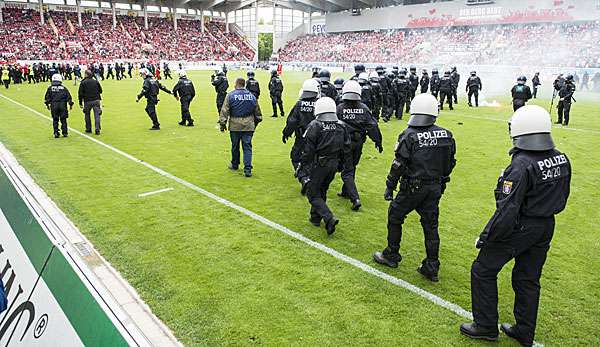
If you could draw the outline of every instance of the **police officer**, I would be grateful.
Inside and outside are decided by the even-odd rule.
[[[282,142],[285,144],[290,137],[294,134],[295,140],[290,153],[291,162],[297,177],[302,186],[301,193],[305,195],[309,178],[304,171],[297,171],[301,161],[302,151],[304,147],[304,140],[303,135],[308,127],[309,123],[315,119],[314,112],[314,106],[319,97],[319,91],[318,82],[313,79],[304,81],[300,97],[290,112],[286,121],[286,125],[282,132]]]
[[[277,118],[277,106],[281,114],[281,117],[285,117],[284,112],[283,106],[282,95],[284,88],[283,84],[280,78],[279,78],[277,70],[271,70],[271,78],[269,84],[269,90],[273,111],[272,117]]]
[[[469,107],[473,107],[472,100],[472,96],[474,96],[475,102],[475,106],[478,107],[478,101],[479,91],[482,90],[482,86],[481,79],[476,75],[476,71],[471,71],[471,75],[467,80],[466,87],[466,91],[468,94],[468,103]]]
[[[381,117],[384,119],[389,118],[389,107],[388,92],[390,88],[390,81],[387,77],[385,72],[385,68],[380,65],[376,67],[376,71],[379,77],[379,82],[381,97]]]
[[[453,110],[453,102],[454,84],[452,80],[451,73],[450,71],[446,71],[442,77],[439,82],[439,92],[440,98],[439,100],[440,110],[443,110],[444,102],[447,100],[450,110]]]
[[[341,191],[338,195],[341,197],[350,199],[353,211],[357,211],[361,208],[361,203],[355,181],[356,168],[359,163],[367,136],[374,142],[376,147],[381,154],[383,150],[382,143],[382,136],[379,128],[369,109],[361,100],[361,92],[365,92],[356,81],[347,81],[343,88],[342,102],[337,107],[337,117],[346,124],[351,141],[351,145],[350,149],[351,155],[350,160],[352,165],[346,165],[341,174],[344,183]]]
[[[533,78],[532,79],[533,92],[532,95],[534,99],[538,97],[537,96],[538,89],[541,84],[539,76],[539,72],[536,72]]]
[[[526,84],[526,76],[520,76],[517,80],[517,84],[511,89],[511,93],[513,101],[513,110],[515,111],[521,107],[525,105],[528,100],[531,99],[532,95],[530,88]]]
[[[387,122],[393,115],[396,111],[396,107],[397,101],[396,99],[397,95],[395,81],[397,76],[392,72],[386,72],[386,79],[388,82],[388,92],[386,96],[388,107],[387,111],[382,118],[384,122]]]
[[[258,101],[260,94],[260,87],[259,82],[255,79],[255,75],[254,71],[251,70],[247,71],[246,89],[252,93]]]
[[[112,64],[109,63],[107,67],[107,74],[106,79],[110,78],[113,79],[115,78],[113,71],[113,67]],[[118,75],[118,72],[117,73]]]
[[[211,82],[215,89],[216,93],[216,104],[218,113],[220,114],[222,106],[225,100],[229,86],[227,78],[225,74],[221,69],[215,73],[217,74],[211,76]]]
[[[342,89],[345,82],[343,78],[337,78],[334,82],[334,86],[336,90],[336,96],[334,99],[337,105],[338,104],[341,102],[342,93]]]
[[[371,86],[371,92],[373,96],[373,106],[371,110],[374,118],[378,121],[380,117],[381,111],[383,104],[383,97],[379,74],[375,70],[369,74],[369,82]]]
[[[168,63],[164,63],[163,66],[163,72],[165,79],[172,79],[171,72],[170,68]]]
[[[454,99],[454,103],[456,104],[458,103],[457,98],[457,90],[460,80],[460,75],[457,71],[457,69],[455,65],[453,68],[452,66],[451,76],[453,87],[452,95]]]
[[[361,101],[367,106],[369,110],[373,110],[374,106],[375,100],[374,94],[371,86],[369,82],[369,77],[368,73],[364,72],[359,75],[357,80],[362,90],[361,97]]]
[[[556,94],[561,88],[562,88],[565,83],[565,78],[564,78],[562,73],[560,74],[559,74],[555,80],[554,79],[553,86]]]
[[[67,123],[68,113],[67,104],[69,104],[69,108],[72,109],[74,103],[73,103],[71,95],[68,89],[62,85],[62,78],[60,74],[54,74],[52,77],[52,81],[45,94],[45,105],[51,112],[53,123],[54,138],[60,138],[59,127],[59,120],[60,122],[60,129],[64,138],[68,136],[68,127]]]
[[[561,88],[558,93],[559,97],[558,108],[558,120],[556,124],[562,124],[566,126],[569,122],[570,110],[574,93],[576,88],[573,82],[573,76],[569,74],[566,78],[565,82]],[[562,122],[564,118],[564,123]]]
[[[194,121],[191,116],[189,108],[192,100],[195,96],[195,89],[192,81],[187,78],[187,74],[185,70],[179,70],[179,79],[178,83],[174,86],[173,90],[173,94],[176,100],[180,101],[181,107],[181,114],[182,120],[177,124],[185,126],[187,122],[187,126],[194,126]]]
[[[350,78],[352,80],[358,80],[360,74],[366,72],[366,69],[364,65],[362,64],[356,64],[354,67],[354,69],[355,75]]]
[[[431,93],[437,100],[438,96],[440,85],[440,80],[438,69],[432,69],[432,76],[430,81],[430,85]]]
[[[430,79],[430,78],[426,69],[423,69],[422,74],[422,76],[419,82],[421,89],[421,93],[427,93],[429,87]]]
[[[416,95],[416,91],[419,85],[419,79],[416,73],[416,67],[414,66],[410,66],[408,80],[410,85],[410,90],[409,99],[407,105],[407,110],[405,111],[409,112],[409,107],[410,103],[415,96]]]
[[[160,82],[153,78],[153,77],[149,70],[145,68],[142,69],[140,69],[140,75],[144,78],[142,89],[140,93],[137,97],[136,102],[138,102],[143,97],[145,97],[147,101],[145,110],[149,117],[152,121],[153,125],[149,130],[160,130],[160,124],[157,115],[156,110],[156,106],[159,101],[158,96],[160,89],[169,94],[173,93],[159,83]]]
[[[582,77],[582,82],[580,90],[581,88],[582,92],[584,88],[587,90],[589,90],[589,88],[588,84],[590,79],[589,75],[587,71],[585,71]]]
[[[310,178],[306,195],[311,205],[310,216],[310,223],[319,227],[323,219],[328,236],[333,234],[339,221],[326,204],[328,187],[334,178],[339,166],[347,165],[349,154],[350,140],[344,124],[338,121],[336,114],[336,104],[331,98],[323,97],[316,101],[314,109],[316,118],[309,124],[304,136],[305,145],[302,153],[300,170],[305,171]]]
[[[408,122],[408,128],[402,132],[399,136],[395,151],[395,157],[386,181],[385,200],[392,201],[388,210],[388,246],[381,252],[374,253],[373,258],[376,262],[393,268],[397,267],[402,258],[399,252],[402,233],[402,226],[407,215],[415,209],[420,216],[425,240],[426,257],[422,262],[417,271],[429,280],[437,282],[440,263],[439,258],[439,250],[440,242],[438,230],[439,203],[456,162],[455,157],[455,142],[451,132],[434,124],[438,116],[438,102],[431,94],[420,94],[411,102],[411,117]],[[394,199],[393,195],[399,181],[400,190]]]
[[[321,94],[334,100],[336,100],[338,93],[336,87],[330,83],[331,75],[329,71],[325,69],[321,69],[318,77],[321,83]]]
[[[394,89],[395,97],[394,95],[396,109],[395,110],[397,119],[402,119],[404,112],[405,108],[405,104],[408,105],[408,101],[410,92],[410,85],[408,80],[406,80],[406,72],[403,68],[399,73],[394,82]]]
[[[472,338],[494,340],[498,339],[498,304],[497,275],[505,265],[514,258],[514,264],[512,272],[512,286],[515,293],[514,310],[516,325],[503,323],[500,328],[510,337],[515,339],[523,346],[532,346],[534,339],[540,293],[540,278],[554,232],[555,216],[565,208],[570,192],[571,168],[568,157],[556,149],[551,136],[551,117],[541,106],[529,105],[520,108],[514,113],[509,124],[510,132],[514,147],[510,152],[512,158],[511,163],[500,176],[495,190],[496,210],[477,240],[475,246],[481,250],[471,267],[471,286],[472,308],[474,322],[462,324],[460,328],[461,333]]]

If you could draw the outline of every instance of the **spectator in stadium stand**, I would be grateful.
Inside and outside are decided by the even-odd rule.
[[[257,125],[262,121],[262,115],[260,107],[256,99],[252,93],[245,88],[245,80],[242,78],[237,78],[235,84],[235,89],[227,95],[222,106],[219,119],[220,129],[223,133],[229,127],[231,142],[231,161],[228,166],[230,170],[238,170],[240,163],[240,142],[243,150],[244,175],[247,177],[252,177],[252,138]]]
[[[93,76],[93,72],[89,69],[85,71],[85,77],[79,86],[78,99],[80,108],[83,108],[85,123],[85,133],[92,133],[91,120],[91,113],[93,110],[94,116],[95,135],[99,135],[101,130],[101,114],[102,116],[101,100],[102,88],[100,84]]]

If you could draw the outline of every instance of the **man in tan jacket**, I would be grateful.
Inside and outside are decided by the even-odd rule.
[[[227,130],[227,124],[229,121],[229,129],[232,146],[231,150],[232,156],[231,163],[227,166],[232,170],[238,170],[240,162],[240,142],[243,150],[244,174],[247,178],[252,176],[252,137],[257,125],[262,121],[262,114],[258,103],[255,96],[245,88],[245,80],[242,78],[237,78],[235,84],[235,89],[226,96],[224,103],[221,109],[219,120],[221,133]]]

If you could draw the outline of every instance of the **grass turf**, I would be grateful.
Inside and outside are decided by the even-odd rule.
[[[459,335],[458,326],[464,319],[409,292],[360,271],[184,187],[75,134],[67,139],[52,139],[51,123],[0,97],[0,140],[11,150],[37,181],[103,254],[135,288],[156,313],[185,345],[479,345]],[[371,253],[385,247],[387,207],[382,195],[396,137],[405,126],[405,120],[381,124],[385,151],[380,155],[368,141],[356,177],[364,207],[357,213],[350,211],[350,203],[335,196],[341,185],[338,177],[331,187],[329,205],[342,222],[333,238],[308,223],[308,202],[301,196],[289,160],[290,143],[281,144],[282,118],[272,119],[267,89],[268,73],[256,73],[263,89],[261,104],[265,118],[254,137],[254,178],[225,169],[229,158],[229,136],[217,130],[213,88],[209,84],[209,72],[190,72],[198,93],[191,108],[197,127],[179,127],[179,104],[163,92],[158,111],[163,130],[151,133],[143,104],[134,103],[142,80],[103,81],[103,133],[98,139],[354,258],[372,265]],[[555,143],[572,159],[574,173],[571,199],[566,211],[557,218],[556,232],[542,280],[542,293],[536,340],[549,345],[597,345],[600,341],[600,296],[598,242],[600,167],[596,150],[600,142],[599,98],[589,95],[573,105],[571,129],[554,128]],[[422,279],[415,270],[424,255],[423,238],[417,215],[408,216],[401,250],[404,260],[397,270],[376,267],[468,309],[470,305],[470,265],[477,253],[472,244],[494,209],[493,190],[499,171],[510,162],[506,121],[511,115],[508,98],[498,98],[503,107],[467,108],[464,96],[455,111],[443,111],[438,124],[450,129],[457,139],[458,163],[442,202],[440,220],[441,252],[440,283],[434,284]],[[42,102],[46,84],[13,86],[0,92],[47,115]],[[500,320],[513,322],[509,263],[499,276]],[[294,104],[298,89],[309,73],[285,73],[285,110]],[[69,119],[71,127],[84,130],[82,113],[76,106]],[[173,186],[173,191],[141,198],[137,194]],[[243,72],[230,71],[230,83]],[[499,345],[515,345],[504,336]],[[78,90],[65,81],[74,96]],[[532,101],[546,106],[549,99]],[[162,81],[171,88],[175,81]]]

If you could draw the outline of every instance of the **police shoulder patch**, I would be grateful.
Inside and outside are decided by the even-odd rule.
[[[503,183],[503,187],[502,190],[504,194],[508,195],[511,193],[513,185],[513,183],[514,182],[505,180]]]

